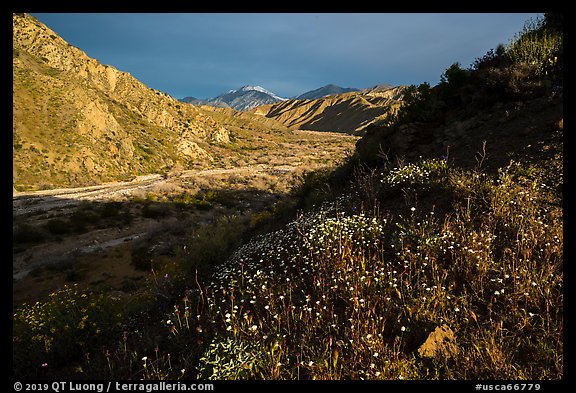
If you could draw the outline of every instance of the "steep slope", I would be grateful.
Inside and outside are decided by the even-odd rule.
[[[223,102],[210,102],[210,100],[203,99],[199,99],[194,97],[189,96],[179,99],[180,102],[191,104],[197,106],[203,106],[201,105],[216,107],[228,108],[230,106],[229,105]]]
[[[13,180],[15,189],[50,188],[56,186],[76,186],[120,179],[171,168],[177,163],[186,167],[207,164],[212,160],[209,143],[220,143],[229,141],[228,131],[208,115],[193,106],[182,104],[166,94],[149,88],[127,73],[99,63],[65,41],[35,18],[26,14],[13,14],[13,131],[14,163]]]
[[[350,92],[358,91],[360,89],[352,88],[343,88],[339,86],[333,84],[329,84],[320,88],[307,92],[295,97],[295,99],[302,100],[308,99],[309,100],[318,99],[333,95],[342,94]]]
[[[398,107],[403,87],[399,86],[385,90],[353,92],[326,97],[314,100],[287,100],[277,104],[262,106],[253,110],[253,113],[272,118],[293,129],[301,129],[319,131],[329,131],[360,134],[370,124],[384,116],[389,110],[393,110]]]
[[[244,86],[237,90],[231,90],[226,93],[206,101],[204,104],[217,107],[230,107],[239,111],[246,111],[262,105],[271,104],[283,101],[284,99],[265,89],[259,86]]]

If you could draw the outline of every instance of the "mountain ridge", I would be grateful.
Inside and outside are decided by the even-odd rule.
[[[293,98],[298,100],[311,99],[318,99],[333,95],[342,94],[355,91],[359,91],[361,89],[353,88],[344,88],[333,84],[329,84],[319,88],[303,93]]]
[[[317,131],[332,131],[361,135],[367,126],[386,116],[389,112],[397,110],[401,102],[404,85],[385,89],[378,89],[374,88],[328,96],[319,99],[307,100],[292,99],[274,104],[261,106],[251,111],[256,114],[274,119],[292,129],[299,129]]]
[[[285,98],[282,98],[260,86],[245,85],[237,89],[232,89],[215,97],[207,99],[199,99],[192,97],[185,97],[179,100],[196,106],[203,105],[218,107],[229,107],[239,111],[248,111],[259,106],[279,102],[286,100]]]

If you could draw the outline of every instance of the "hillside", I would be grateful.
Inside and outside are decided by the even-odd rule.
[[[49,188],[55,186],[82,185],[116,179],[125,179],[136,175],[171,169],[176,163],[186,167],[209,164],[214,158],[210,152],[210,144],[226,143],[229,139],[228,131],[212,118],[193,106],[183,104],[163,93],[149,88],[127,73],[100,63],[66,42],[50,29],[31,16],[23,14],[13,14],[13,106],[14,186],[18,189]]]
[[[215,107],[220,107],[227,108],[230,106],[229,105],[223,102],[214,102],[212,103],[208,101],[210,100],[199,99],[192,97],[188,96],[178,100],[181,102],[191,104],[196,106],[207,105]]]
[[[399,106],[399,101],[403,87],[399,86],[385,90],[373,90],[353,92],[335,95],[313,100],[290,99],[276,104],[266,105],[256,108],[252,112],[278,121],[291,129],[298,129],[320,131],[330,131],[354,134],[362,134],[365,128]]]

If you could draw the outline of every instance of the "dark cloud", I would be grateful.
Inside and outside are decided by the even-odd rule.
[[[473,61],[501,43],[507,44],[530,18],[535,18],[537,14],[364,14],[351,13],[313,14],[88,14],[33,14],[68,41],[102,62],[131,73],[149,86],[164,91],[178,98],[185,96],[210,97],[245,84],[258,84],[282,96],[289,97],[332,83],[347,87],[363,88],[382,83],[401,84],[437,83],[443,71],[455,61],[468,67]]]

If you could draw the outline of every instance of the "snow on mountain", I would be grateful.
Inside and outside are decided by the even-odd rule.
[[[202,100],[202,104],[220,107],[224,106],[228,106],[240,111],[246,111],[262,105],[271,104],[286,100],[285,98],[282,98],[260,86],[245,85],[236,90],[230,90],[227,92],[216,97],[206,100]],[[194,101],[193,104],[201,104],[197,101]]]
[[[247,85],[242,87],[240,90],[243,91],[257,91],[269,95],[274,98],[280,101],[282,101],[286,100],[286,98],[282,98],[271,92],[260,86],[253,86]]]

